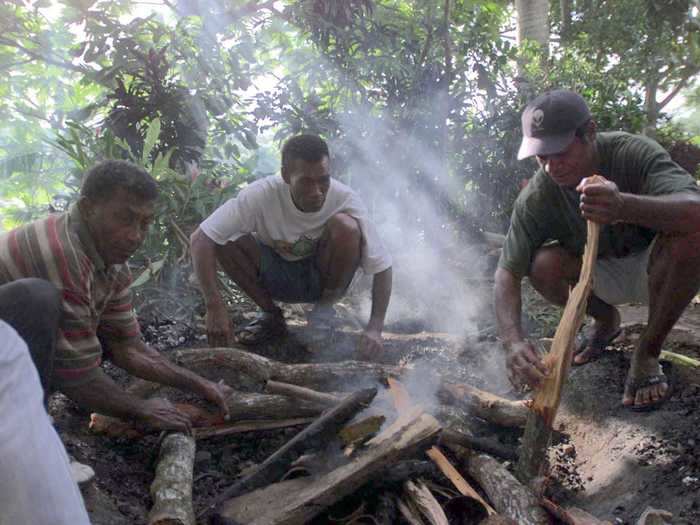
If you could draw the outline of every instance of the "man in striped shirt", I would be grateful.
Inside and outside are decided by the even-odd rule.
[[[88,410],[123,418],[137,419],[155,428],[190,432],[190,419],[165,399],[142,400],[124,391],[102,371],[100,364],[104,354],[117,366],[138,377],[198,394],[217,405],[227,417],[226,398],[232,390],[225,385],[213,383],[172,363],[144,343],[131,303],[130,285],[132,276],[125,262],[141,245],[153,219],[157,185],[147,172],[129,162],[110,160],[95,165],[85,176],[79,201],[65,213],[51,215],[0,235],[0,300],[0,318],[11,324],[27,342],[47,395],[54,387]],[[38,308],[29,300],[41,296]]]

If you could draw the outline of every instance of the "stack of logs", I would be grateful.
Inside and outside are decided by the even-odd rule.
[[[536,495],[528,486],[517,480],[500,460],[515,461],[515,452],[496,442],[481,440],[454,429],[442,428],[436,419],[411,401],[409,394],[397,379],[404,370],[399,367],[352,361],[333,363],[288,365],[235,348],[181,350],[175,353],[177,362],[210,378],[226,380],[229,385],[245,385],[256,392],[235,392],[229,400],[232,424],[191,405],[180,405],[192,415],[194,431],[192,436],[172,432],[161,440],[160,452],[151,489],[153,503],[148,525],[209,523],[220,524],[286,525],[307,523],[370,482],[380,488],[399,487],[385,505],[394,511],[372,517],[374,523],[446,524],[451,523],[513,523],[521,525],[552,523],[552,514],[561,522],[578,525],[603,523],[577,509],[564,509]],[[259,465],[235,481],[208,506],[195,514],[192,502],[194,461],[197,439],[294,426],[302,428],[297,435]],[[441,402],[457,404],[470,414],[504,427],[524,427],[529,411],[525,402],[504,399],[463,384],[443,384],[440,393]],[[362,412],[371,405],[378,387],[359,389],[351,393],[328,392],[339,384],[367,384],[370,380],[381,388],[388,388],[395,408],[390,413]],[[91,428],[96,432],[136,437],[143,433],[138,427],[99,415],[92,415]],[[440,476],[460,494],[441,506],[435,496],[436,487],[426,478]],[[158,394],[159,386],[141,382],[131,389],[144,397]],[[454,465],[444,453],[446,448],[455,460]],[[287,479],[291,472],[308,474]]]

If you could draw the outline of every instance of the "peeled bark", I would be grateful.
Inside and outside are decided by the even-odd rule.
[[[589,295],[592,287],[594,265],[597,257],[600,225],[588,220],[587,241],[578,283],[570,293],[549,352],[545,356],[543,361],[549,372],[535,393],[523,438],[523,442],[516,471],[518,478],[525,483],[540,475],[545,463],[547,448],[551,439],[552,427],[560,402],[564,382],[567,378],[573,355],[575,338],[584,318]],[[595,175],[594,179],[604,179]]]
[[[148,518],[148,525],[195,525],[195,520],[192,501],[192,492],[195,448],[195,441],[193,437],[178,433],[173,433],[166,436],[162,441],[154,480],[151,486],[150,491],[153,501],[153,505]]]
[[[404,492],[406,499],[409,499],[431,525],[448,525],[448,520],[442,508],[430,491],[420,479],[416,482],[408,480],[404,486]]]

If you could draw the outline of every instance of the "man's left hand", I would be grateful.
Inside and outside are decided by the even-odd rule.
[[[361,359],[371,359],[383,350],[383,340],[380,332],[375,330],[365,330],[360,336],[358,344],[358,353]]]
[[[227,422],[230,418],[230,415],[227,402],[228,397],[233,393],[233,389],[227,385],[222,380],[217,383],[206,381],[203,385],[201,394],[205,399],[219,407],[222,415]]]
[[[581,194],[580,199],[580,208],[584,218],[600,224],[611,224],[620,221],[621,218],[624,201],[618,187],[615,183],[600,176],[585,177],[576,188]]]

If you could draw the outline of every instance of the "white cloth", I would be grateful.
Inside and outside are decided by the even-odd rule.
[[[0,320],[0,525],[90,525],[89,519],[79,490],[71,476],[68,456],[43,407],[43,393],[39,378],[25,343],[7,323]]]
[[[622,258],[602,258],[597,260],[594,268],[593,293],[599,298],[608,304],[615,305],[634,303],[649,305],[648,263],[654,243],[652,242],[645,250]]]
[[[345,213],[358,220],[363,238],[361,265],[364,272],[371,275],[385,270],[391,266],[391,256],[383,244],[373,223],[369,220],[367,209],[353,190],[335,179],[331,179],[331,184],[322,209],[317,212],[303,212],[294,205],[289,188],[280,175],[274,175],[256,181],[245,188],[234,198],[227,201],[200,225],[200,229],[211,239],[219,245],[234,241],[246,234],[254,234],[259,241],[275,250],[281,257],[291,261],[302,259],[312,254],[328,220],[337,213]]]

